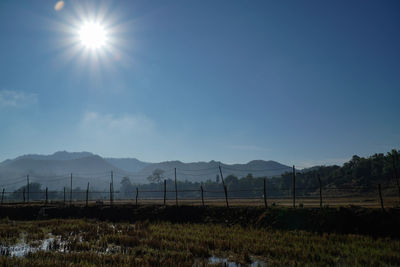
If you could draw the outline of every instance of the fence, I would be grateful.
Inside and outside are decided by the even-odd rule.
[[[240,189],[232,188],[232,184],[226,184],[221,167],[217,167],[222,183],[209,186],[205,183],[195,188],[179,188],[179,183],[176,177],[176,167],[174,171],[174,179],[165,180],[159,184],[155,185],[156,190],[143,189],[141,186],[131,187],[122,191],[114,190],[114,172],[110,173],[110,181],[107,186],[109,190],[91,190],[89,181],[85,190],[77,188],[73,189],[73,173],[68,177],[69,187],[64,186],[62,190],[48,190],[48,188],[32,190],[31,176],[22,177],[26,185],[17,190],[7,192],[4,186],[1,192],[1,205],[28,203],[61,204],[83,204],[87,205],[95,203],[100,204],[129,203],[137,205],[152,203],[166,205],[226,205],[229,209],[229,205],[262,205],[266,207],[277,205],[290,206],[294,207],[299,206],[322,207],[328,205],[334,206],[349,205],[349,204],[384,208],[386,207],[399,205],[400,195],[396,196],[398,188],[394,185],[383,185],[379,184],[373,185],[376,189],[372,190],[370,186],[323,187],[320,177],[317,177],[319,187],[302,187],[296,186],[296,171],[293,165],[292,174],[293,178],[291,186],[275,188],[268,186],[268,179],[263,178],[263,184]],[[49,183],[65,180],[65,176],[46,177]],[[6,185],[15,185],[22,182],[21,178]]]
[[[301,194],[296,195],[294,200],[290,193],[270,196],[263,194],[263,190],[227,190],[227,197],[225,197],[225,190],[216,191],[202,190],[154,190],[137,190],[133,191],[117,192],[98,191],[76,192],[72,192],[72,199],[67,193],[65,199],[62,191],[51,191],[47,190],[30,192],[29,195],[26,191],[18,192],[2,191],[1,196],[1,205],[10,204],[33,203],[56,203],[69,204],[87,202],[85,203],[100,202],[105,204],[122,203],[133,203],[136,205],[152,203],[180,205],[178,204],[211,205],[228,205],[234,203],[238,205],[250,204],[253,205],[269,205],[302,206],[307,204],[311,206],[339,205],[347,205],[352,204],[366,206],[381,206],[384,200],[388,200],[385,206],[395,206],[398,198],[391,194],[387,195],[383,195],[382,190],[376,190],[377,194],[370,193],[367,195],[363,194],[351,195],[338,195],[333,191],[319,195]],[[242,195],[245,193],[259,193],[259,196],[254,196]],[[181,196],[185,193],[192,193],[191,197]],[[384,187],[387,189],[394,189],[394,187]]]

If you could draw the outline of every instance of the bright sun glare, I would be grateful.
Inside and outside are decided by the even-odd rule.
[[[101,24],[93,22],[86,22],[80,27],[79,32],[79,38],[81,42],[85,47],[93,49],[97,49],[105,45],[105,44],[107,40],[107,34],[104,28]]]

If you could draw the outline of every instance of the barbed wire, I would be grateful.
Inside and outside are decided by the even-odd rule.
[[[279,170],[286,170],[291,171],[292,169],[292,167],[283,167],[275,168],[257,169],[238,169],[231,167],[229,167],[221,166],[221,168],[229,170],[237,171],[248,172],[263,172]]]

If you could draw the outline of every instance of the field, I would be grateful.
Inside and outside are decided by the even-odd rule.
[[[259,265],[343,265],[347,266],[382,265],[400,265],[400,241],[387,238],[374,238],[360,235],[326,234],[319,234],[302,231],[290,231],[259,229],[239,226],[224,226],[216,224],[179,224],[166,222],[156,223],[143,222],[135,224],[102,222],[94,220],[67,219],[61,220],[51,220],[18,222],[7,220],[1,220],[0,227],[2,254],[0,258],[1,265],[26,266],[53,266],[57,264],[72,266],[90,266],[110,264],[115,265],[139,265],[200,266],[217,264],[221,265],[224,260],[237,263]],[[25,244],[24,249],[18,249],[17,244]],[[26,257],[9,257],[18,254]]]
[[[368,196],[323,197],[323,207],[342,207],[354,205],[355,206],[370,208],[380,208],[381,206],[380,201],[377,195],[372,195]],[[229,198],[229,204],[233,206],[249,206],[260,207],[265,205],[263,198]],[[320,201],[319,197],[296,197],[296,206],[301,206],[309,208],[316,208],[320,207]],[[293,199],[290,197],[285,197],[283,198],[268,198],[268,206],[289,207],[293,207]],[[395,196],[385,196],[383,200],[385,208],[393,208],[399,206],[399,197]],[[226,202],[224,198],[212,198],[210,199],[205,199],[204,202],[206,206],[226,206]],[[178,199],[179,205],[203,206],[201,199]],[[163,199],[138,199],[138,205],[163,205]],[[135,200],[129,199],[117,199],[113,201],[117,205],[135,205]],[[49,200],[48,204],[55,205],[69,205],[69,200],[67,199],[65,203],[59,200]],[[25,205],[29,203],[23,202],[12,201],[3,203],[4,206]],[[83,200],[74,200],[71,204],[84,206],[87,203]],[[30,200],[30,205],[40,205],[45,204],[45,200],[37,201]],[[166,205],[172,206],[176,205],[175,199],[166,199]],[[89,200],[88,203],[90,206],[97,205],[98,200]],[[102,199],[101,202],[105,205],[109,205],[109,199]]]
[[[371,196],[369,197],[332,197],[323,199],[323,206],[336,207],[341,207],[353,205],[362,207],[373,208],[381,208],[378,196]],[[229,201],[230,205],[235,206],[265,206],[263,198],[250,198],[246,199],[240,198],[230,198]],[[296,206],[302,205],[305,207],[309,207],[313,208],[320,207],[320,199],[317,197],[296,197]],[[287,207],[293,207],[293,202],[292,198],[272,198],[268,200],[268,205]],[[399,201],[399,197],[385,197],[383,206],[392,208],[398,205]],[[205,205],[210,206],[226,206],[225,199],[205,199]],[[184,199],[177,202],[182,205],[193,205],[198,206],[202,205],[201,200],[195,199]],[[163,204],[163,199],[154,200],[140,200],[139,203],[144,204]],[[116,203],[132,204],[135,201],[127,200],[117,200]],[[174,205],[176,204],[175,200],[167,200],[166,205]]]
[[[220,266],[226,264],[230,266],[269,266],[284,265],[333,266],[400,265],[400,232],[398,228],[400,220],[400,211],[394,208],[383,212],[379,209],[355,207],[314,209],[277,207],[266,210],[262,207],[219,207],[173,206],[147,205],[136,207],[131,205],[97,206],[73,206],[69,207],[32,205],[0,207],[0,264],[4,266],[94,266],[98,265],[131,266]]]

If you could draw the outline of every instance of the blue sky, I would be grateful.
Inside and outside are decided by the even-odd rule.
[[[52,153],[59,150],[95,152],[103,156],[132,157],[147,161],[180,160],[187,162],[217,160],[229,163],[246,162],[253,159],[276,160],[283,163],[301,166],[341,163],[355,154],[364,156],[400,147],[399,103],[400,95],[400,5],[398,1],[123,1],[90,2],[66,0],[62,10],[54,10],[55,1],[4,1],[0,2],[0,160],[28,153]],[[106,49],[88,50],[74,39],[83,20],[101,17],[110,41]]]

